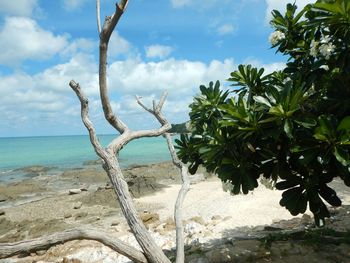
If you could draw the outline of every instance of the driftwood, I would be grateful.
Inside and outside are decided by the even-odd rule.
[[[119,240],[114,236],[105,231],[100,229],[86,228],[75,228],[50,235],[28,240],[21,241],[12,243],[4,243],[0,244],[0,258],[4,258],[20,254],[26,254],[40,250],[47,249],[54,245],[62,243],[73,240],[94,240],[99,242],[109,247],[115,251],[127,257],[135,262],[142,263],[146,263],[148,262],[144,254],[140,251],[136,249],[124,242]]]

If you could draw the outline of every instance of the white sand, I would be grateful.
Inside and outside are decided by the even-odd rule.
[[[233,217],[225,221],[226,228],[232,228],[244,226],[252,226],[270,224],[275,220],[290,219],[294,217],[285,208],[280,206],[279,201],[280,201],[282,192],[277,190],[271,190],[262,185],[246,195],[232,195],[222,190],[222,185],[219,179],[212,179],[209,181],[205,181],[192,185],[185,199],[183,210],[183,220],[189,219],[195,216],[201,216],[205,221],[210,220],[213,216],[218,215],[223,218],[228,217]],[[149,206],[151,210],[155,210],[160,216],[162,220],[172,216],[175,202],[181,185],[173,185],[151,196],[146,196],[136,200],[137,202],[146,207]]]

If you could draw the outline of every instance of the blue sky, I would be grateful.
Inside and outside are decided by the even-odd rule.
[[[218,80],[226,87],[225,79],[239,64],[246,63],[265,68],[269,71],[283,67],[285,59],[269,47],[268,36],[273,30],[268,23],[272,9],[283,10],[288,0],[130,0],[128,7],[111,38],[109,54],[108,69],[109,90],[114,111],[133,129],[149,128],[159,125],[135,103],[134,95],[142,96],[145,103],[151,103],[153,99],[159,98],[164,90],[168,90],[169,95],[163,111],[172,124],[188,120],[188,105],[198,90],[199,85]],[[98,40],[94,0],[18,0],[14,1],[0,0],[0,84],[0,137],[17,136],[87,134],[80,120],[80,104],[68,84],[72,78],[80,83],[90,101],[90,115],[94,122],[98,133],[111,133],[115,132],[104,121],[98,94]],[[101,18],[114,13],[115,1],[101,0]],[[296,0],[297,5],[302,6],[313,1],[309,0]]]

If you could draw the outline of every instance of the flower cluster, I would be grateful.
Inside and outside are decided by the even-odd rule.
[[[282,32],[278,30],[270,34],[269,38],[269,42],[274,46],[278,44],[280,41],[285,39],[285,34]]]
[[[333,53],[335,49],[335,45],[331,43],[331,40],[329,36],[326,36],[322,38],[320,42],[312,40],[311,44],[310,45],[310,55],[314,57],[317,57],[318,55],[319,54],[325,58],[327,61]]]

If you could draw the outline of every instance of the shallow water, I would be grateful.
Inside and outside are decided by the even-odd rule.
[[[0,138],[0,181],[8,181],[44,173],[56,174],[60,171],[67,169],[83,167],[85,162],[98,159],[90,143],[88,136],[47,136],[43,137],[27,137],[5,138]],[[155,138],[144,138],[133,141],[124,147],[120,153],[119,158],[122,167],[138,164],[145,164],[156,163],[169,160],[171,158],[167,148],[166,141],[163,137],[157,137]],[[112,135],[100,135],[99,140],[105,147],[115,137]],[[37,166],[41,167],[43,171],[35,172],[25,169],[25,167]],[[44,169],[48,167],[51,169]]]

